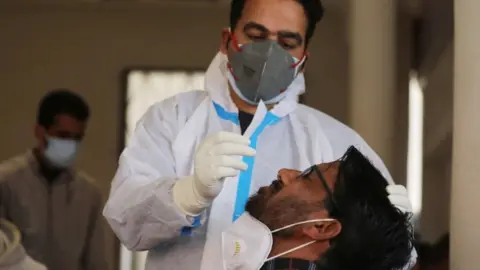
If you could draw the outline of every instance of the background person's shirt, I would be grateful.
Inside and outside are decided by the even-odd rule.
[[[0,164],[0,217],[9,220],[18,227],[22,235],[22,243],[28,254],[34,259],[45,265],[51,270],[103,270],[108,269],[104,254],[105,248],[103,231],[105,227],[101,212],[103,204],[101,194],[90,179],[84,174],[71,170],[61,174],[53,181],[49,181],[42,176],[38,163],[31,150],[28,153],[15,157]]]

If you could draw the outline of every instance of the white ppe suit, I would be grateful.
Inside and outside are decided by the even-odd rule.
[[[236,201],[238,197],[252,195],[262,186],[268,185],[275,179],[279,169],[286,168],[302,170],[313,164],[331,162],[341,157],[350,145],[354,145],[378,167],[389,182],[393,183],[391,176],[383,163],[377,155],[356,132],[326,114],[297,103],[297,96],[305,91],[304,74],[299,74],[288,90],[288,95],[269,112],[262,101],[244,135],[250,138],[250,146],[256,149],[256,157],[244,158],[249,167],[246,171],[240,172],[239,176],[225,179],[223,189],[208,210],[198,217],[187,216],[173,203],[172,188],[177,180],[193,174],[193,158],[199,144],[209,135],[222,131],[240,133],[238,110],[229,96],[227,77],[226,56],[219,52],[207,70],[205,82],[205,91],[192,91],[179,94],[152,106],[139,122],[133,136],[120,157],[118,170],[113,181],[109,199],[104,209],[104,214],[114,231],[126,247],[133,250],[149,250],[146,270],[181,269],[217,270],[209,262],[208,258],[220,255],[212,253],[209,247],[221,244],[220,234],[231,225],[233,216],[243,213]]]

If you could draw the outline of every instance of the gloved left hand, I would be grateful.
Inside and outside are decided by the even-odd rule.
[[[402,185],[390,185],[386,188],[389,195],[388,198],[390,200],[391,204],[398,208],[398,209],[404,213],[412,213],[413,209],[412,210],[412,205],[409,199],[407,189]]]

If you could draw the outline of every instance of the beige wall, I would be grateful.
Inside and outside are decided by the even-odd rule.
[[[446,159],[442,158],[437,160],[432,160],[424,164],[424,176],[423,209],[420,224],[421,237],[423,241],[434,243],[447,232],[449,232],[450,214],[450,207],[451,173],[451,159]]]
[[[396,72],[397,92],[395,105],[396,107],[395,112],[394,141],[395,145],[393,149],[394,153],[393,161],[393,165],[390,169],[395,182],[398,184],[406,185],[407,167],[408,130],[408,112],[409,90],[410,70],[411,72],[413,51],[412,44],[412,16],[403,11],[398,15],[397,24],[397,67]]]
[[[424,0],[425,19],[423,31],[422,50],[422,56],[420,66],[421,75],[427,80],[427,85],[424,91],[425,106],[424,135],[424,171],[423,194],[423,209],[420,224],[420,230],[423,239],[429,242],[434,242],[449,230],[450,208],[451,160],[453,106],[453,48],[452,44],[453,34],[453,0],[448,0]]]
[[[1,57],[0,76],[2,83],[0,114],[0,120],[7,131],[0,134],[1,158],[5,158],[33,145],[32,131],[38,99],[48,90],[57,87],[68,87],[82,94],[91,105],[93,114],[81,155],[79,165],[101,181],[103,187],[106,191],[115,169],[118,152],[121,116],[120,105],[122,90],[120,76],[123,69],[130,66],[140,66],[192,68],[204,68],[213,56],[218,45],[220,29],[226,19],[224,8],[203,8],[201,13],[194,9],[188,9],[133,6],[129,9],[123,6],[65,5],[61,6],[0,8]],[[193,25],[181,20],[182,16],[201,23]]]
[[[424,149],[425,153],[424,162],[425,169],[424,173],[423,196],[423,210],[420,225],[422,236],[426,241],[433,242],[449,231],[449,221],[451,175],[450,171],[452,152],[452,139],[453,109],[452,105],[453,95],[453,53],[452,46],[447,46],[443,53],[440,55],[433,70],[429,73],[428,80],[428,84],[425,90],[425,145]]]

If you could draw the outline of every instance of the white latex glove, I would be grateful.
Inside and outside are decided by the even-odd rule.
[[[199,146],[195,155],[194,162],[194,175],[179,180],[173,187],[173,198],[178,207],[186,214],[192,216],[197,216],[207,207],[208,207],[223,188],[223,180],[227,177],[236,177],[240,171],[246,170],[248,166],[242,160],[242,156],[254,156],[256,152],[249,146],[250,142],[248,138],[238,134],[229,132],[220,132],[206,138]]]
[[[389,195],[388,197],[392,205],[396,207],[404,213],[411,213],[412,211],[412,205],[409,199],[407,189],[402,185],[391,185],[387,186],[387,191]]]

